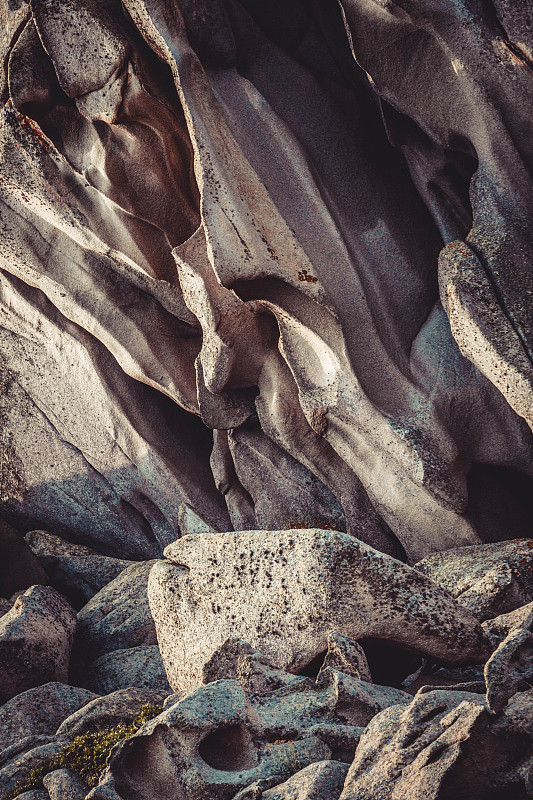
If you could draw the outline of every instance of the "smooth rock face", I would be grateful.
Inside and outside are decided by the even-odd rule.
[[[101,589],[116,578],[123,570],[132,565],[131,561],[106,557],[87,547],[70,543],[46,531],[36,531],[26,533],[25,540],[42,565],[46,570],[51,582],[57,590],[75,598],[82,606]]]
[[[147,594],[148,575],[151,569],[157,562],[154,560],[131,565],[93,597],[79,612],[77,618],[77,634],[73,656],[80,665],[86,665],[107,653],[139,646],[147,646],[157,644],[154,622],[149,608]]]
[[[130,687],[139,687],[168,693],[172,691],[168,681],[159,650],[158,644],[115,650],[110,653],[105,654],[91,664],[88,675],[85,679],[85,684],[91,689],[99,694],[106,695],[121,689],[126,689]]]
[[[445,12],[426,0],[375,2],[368,0],[280,4],[191,2],[136,0],[112,3],[35,0],[29,5],[2,1],[1,90],[1,347],[10,381],[2,381],[2,512],[26,530],[36,525],[107,548],[109,556],[143,559],[155,557],[179,534],[179,506],[186,502],[215,530],[289,527],[291,506],[302,524],[332,524],[393,555],[406,554],[411,563],[437,550],[522,535],[531,528],[531,500],[512,483],[513,473],[531,493],[533,367],[532,363],[530,202],[532,162],[528,130],[532,92],[530,16],[515,1],[493,0],[488,14],[473,13],[471,0],[456,0]],[[210,428],[216,431],[212,469]]]
[[[432,554],[416,564],[415,568],[426,575],[437,584],[451,593],[461,605],[467,608],[482,621],[515,609],[533,600],[533,539],[518,539],[511,541],[479,546],[453,549],[445,552]]]
[[[97,697],[94,693],[85,689],[66,685],[61,683],[51,682],[39,687],[25,691],[17,695],[0,707],[0,752],[11,745],[24,738],[31,735],[54,734],[61,723],[74,712],[84,706]]]
[[[11,610],[0,619],[0,696],[5,700],[33,687],[52,681],[67,682],[68,676],[70,655],[76,628],[76,614],[64,597],[50,587],[34,586],[17,598]]]
[[[48,773],[43,780],[43,784],[48,793],[50,800],[84,800],[89,788],[85,782],[79,775],[72,771],[67,769],[60,769]]]
[[[455,663],[483,657],[488,648],[481,627],[474,617],[418,572],[342,533],[312,529],[271,532],[260,531],[184,537],[164,551],[170,562],[158,562],[150,573],[149,588],[150,607],[156,624],[159,645],[169,680],[175,690],[201,684],[203,667],[218,647],[228,638],[244,638],[277,666],[296,672],[327,648],[327,633],[337,630],[353,639],[374,636],[390,640],[421,653]]]

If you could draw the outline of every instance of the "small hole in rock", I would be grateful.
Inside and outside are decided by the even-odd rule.
[[[306,665],[300,670],[298,674],[305,677],[316,678],[318,675],[322,666],[327,653],[327,651],[323,651],[316,656]]]
[[[200,744],[198,750],[200,757],[210,766],[221,771],[236,771],[253,768],[256,764],[256,758],[250,734],[244,726],[235,725],[213,731],[205,737]]]

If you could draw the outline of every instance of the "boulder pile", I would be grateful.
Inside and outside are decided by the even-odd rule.
[[[95,581],[97,553],[80,560],[79,551],[42,532],[27,534],[26,543],[48,571],[49,585],[34,585],[5,600],[0,619],[0,748],[0,797],[4,800],[286,800],[463,800],[526,798],[533,787],[533,590],[531,579],[533,540],[525,539],[458,549],[428,557],[412,568],[342,532],[320,529],[215,533],[200,529],[167,546],[163,559],[123,564],[101,572],[111,578],[76,612],[59,588],[68,591],[65,576],[77,571],[85,592]],[[52,543],[62,560],[61,570],[44,550],[43,543]]]

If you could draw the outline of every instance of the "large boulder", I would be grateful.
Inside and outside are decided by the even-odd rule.
[[[203,667],[217,648],[230,638],[243,638],[265,655],[277,666],[296,673],[326,649],[328,633],[335,630],[353,639],[372,637],[384,638],[422,654],[452,663],[483,658],[491,652],[479,621],[421,573],[343,533],[317,529],[278,531],[252,531],[182,538],[165,549],[166,562],[157,562],[150,573],[149,588],[150,607],[155,621],[160,649],[170,683],[177,690],[201,684]]]
[[[74,600],[83,605],[101,589],[116,578],[125,569],[132,565],[132,561],[102,555],[92,548],[68,542],[46,531],[34,530],[25,535],[25,541],[45,569],[54,587]]]
[[[52,681],[68,682],[69,662],[76,626],[76,614],[64,597],[51,587],[33,586],[17,598],[11,610],[0,619],[0,696],[5,700],[33,687]]]
[[[54,734],[61,723],[73,713],[97,697],[94,693],[85,689],[71,686],[56,682],[52,682],[23,692],[5,703],[0,709],[0,752],[20,740],[31,735],[49,735]]]

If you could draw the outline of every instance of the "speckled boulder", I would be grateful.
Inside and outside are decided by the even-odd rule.
[[[229,638],[245,639],[276,666],[296,673],[327,648],[329,632],[336,630],[353,639],[372,636],[390,640],[420,653],[452,663],[484,658],[491,651],[478,620],[421,573],[343,533],[318,529],[280,531],[250,531],[204,536],[186,536],[165,549],[166,562],[158,562],[151,571],[149,582],[149,603],[156,625],[159,645],[170,683],[177,690],[202,683],[202,669],[214,652]]]
[[[40,586],[33,586],[17,598],[11,610],[0,619],[0,695],[5,700],[33,687],[52,681],[68,682],[69,661],[76,625],[76,614],[63,596],[50,587]]]
[[[10,700],[0,707],[0,752],[20,740],[31,735],[54,734],[61,723],[73,713],[98,696],[94,693],[82,688],[74,687],[56,682],[51,682],[44,685],[23,692]]]

